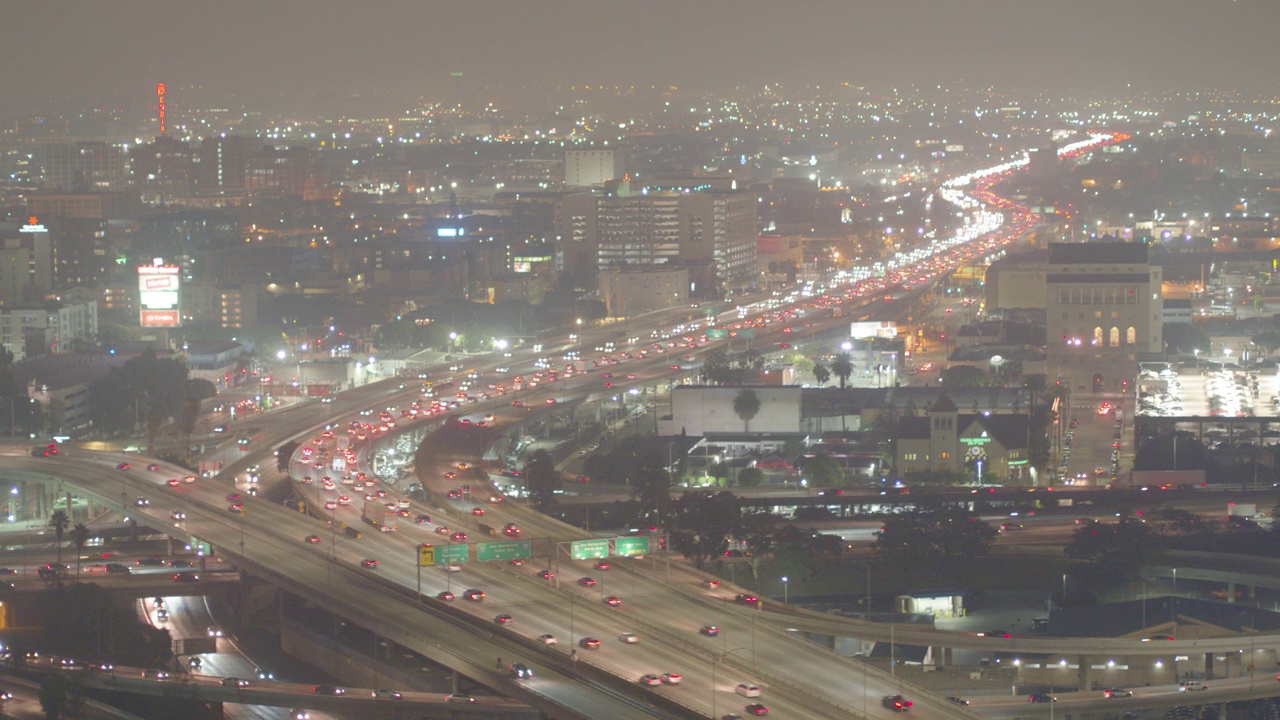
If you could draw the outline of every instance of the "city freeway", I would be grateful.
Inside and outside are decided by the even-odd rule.
[[[712,693],[709,667],[705,676],[695,666],[709,666],[713,657],[736,670],[723,672],[731,678],[758,678],[774,711],[797,717],[829,717],[834,712],[882,712],[866,699],[899,690],[900,682],[749,619],[756,613],[661,582],[654,574],[631,569],[633,592],[617,609],[594,601],[594,591],[552,587],[532,576],[533,568],[467,567],[455,575],[459,584],[481,585],[489,595],[481,608],[470,606],[472,623],[485,621],[493,610],[508,611],[516,619],[511,629],[528,627],[562,636],[592,631],[604,641],[601,650],[581,652],[577,665],[603,667],[627,683],[647,672],[687,672],[685,683],[655,691],[704,715],[715,701],[717,713],[737,702],[730,680],[719,679]],[[446,662],[474,677],[535,703],[559,703],[593,710],[583,716],[600,716],[601,702],[609,703],[612,717],[644,717],[655,712],[628,698],[637,694],[578,681],[556,671],[564,660],[548,662],[545,647],[536,653],[496,629],[488,639],[471,628],[417,621],[403,596],[387,592],[387,582],[406,589],[416,588],[415,539],[406,534],[366,532],[364,540],[316,549],[302,539],[318,530],[317,520],[246,498],[243,517],[226,511],[225,486],[205,481],[171,490],[135,472],[123,480],[111,461],[64,458],[56,461],[83,470],[75,482],[110,502],[117,482],[133,491],[180,495],[158,506],[187,507],[189,528],[245,568],[317,598],[327,593],[345,616],[369,624],[388,637],[437,659],[448,648]],[[387,382],[344,393],[333,405],[304,405],[277,412],[262,442],[267,448],[286,438],[304,436],[363,407],[403,403],[419,393]],[[905,264],[877,281],[860,279],[848,297],[865,297],[895,286],[925,282],[960,262],[997,247],[1028,228],[1022,219],[1013,234],[952,253],[952,245],[913,259],[929,265],[926,271]],[[486,657],[529,655],[540,672],[517,685],[496,679]],[[494,516],[529,528],[526,538],[551,521],[511,504]],[[635,384],[651,383],[667,373],[666,362],[682,349],[638,363]],[[418,468],[424,480],[443,477],[443,466],[477,460],[475,451],[435,454],[436,468]],[[436,572],[424,578],[424,593],[433,594],[454,584],[453,574]],[[952,716],[968,712],[918,694],[917,704]],[[577,345],[592,345],[620,332],[611,329],[586,332]],[[642,642],[628,648],[609,640],[624,630],[640,633]],[[696,633],[700,624],[720,624],[722,632],[708,644]],[[744,673],[749,644],[754,644],[755,675]],[[48,472],[49,461],[23,461],[29,471]],[[547,537],[574,538],[565,527],[550,528]],[[377,571],[361,569],[360,562],[373,556],[380,561]],[[573,391],[543,387],[539,392],[569,397]],[[563,615],[566,596],[574,618],[570,627]],[[866,672],[866,693],[851,680]],[[752,635],[770,633],[767,643],[751,643]],[[690,344],[706,348],[705,338],[691,339]],[[248,453],[240,466],[262,456]],[[290,568],[288,578],[272,568]],[[528,393],[533,402],[543,398],[539,393]],[[447,446],[458,451],[457,437]],[[485,363],[496,368],[502,358]]]

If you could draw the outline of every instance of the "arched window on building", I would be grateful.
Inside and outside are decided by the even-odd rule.
[[[1100,327],[1095,327],[1093,333],[1093,340],[1092,345],[1095,347],[1101,347],[1104,341],[1103,334],[1103,329]]]
[[[1136,330],[1133,326],[1129,326],[1126,332],[1126,345],[1136,345]]]
[[[1120,331],[1118,327],[1113,327],[1110,329],[1109,346],[1112,347],[1118,347],[1120,343]]]

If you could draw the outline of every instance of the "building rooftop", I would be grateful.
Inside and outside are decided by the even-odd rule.
[[[1052,243],[1049,247],[1049,265],[1074,264],[1147,264],[1149,260],[1148,246],[1141,243],[1111,242],[1096,242],[1092,243]]]

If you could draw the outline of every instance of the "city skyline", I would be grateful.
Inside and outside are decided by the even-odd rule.
[[[692,5],[656,0],[638,9],[619,3],[594,4],[563,0],[534,6],[497,2],[451,7],[401,0],[357,4],[278,2],[262,6],[237,0],[213,7],[142,1],[127,6],[60,0],[7,6],[2,58],[21,71],[0,79],[9,112],[21,112],[50,103],[132,103],[144,101],[157,80],[185,90],[192,102],[302,100],[333,104],[342,95],[344,112],[382,95],[407,101],[446,94],[460,72],[469,88],[598,84],[673,86],[719,92],[736,87],[847,83],[879,88],[954,83],[1047,93],[1137,91],[1196,86],[1272,91],[1275,83],[1266,70],[1280,61],[1280,49],[1266,36],[1280,21],[1280,6],[1260,0],[1225,2],[1132,0],[1123,3],[984,0],[969,4],[916,0],[888,4],[810,0],[791,4],[702,2]]]

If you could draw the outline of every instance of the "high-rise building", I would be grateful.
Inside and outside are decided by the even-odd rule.
[[[130,181],[127,150],[122,146],[99,141],[85,141],[69,143],[52,143],[45,145],[41,153],[45,188],[53,191],[82,193],[89,192],[118,191],[127,188]]]
[[[689,270],[690,293],[697,296],[745,288],[753,284],[756,276],[756,201],[752,193],[688,187],[645,188],[635,193],[626,181],[607,183],[605,191],[568,195],[562,202],[558,218],[562,269],[580,278],[594,278],[599,271],[628,271],[683,267]]]
[[[1133,389],[1140,354],[1162,352],[1162,316],[1161,267],[1149,265],[1148,245],[1138,243],[1101,242],[1050,244],[1046,278],[1047,361],[1051,380],[1056,378],[1078,390],[1117,392]]]

